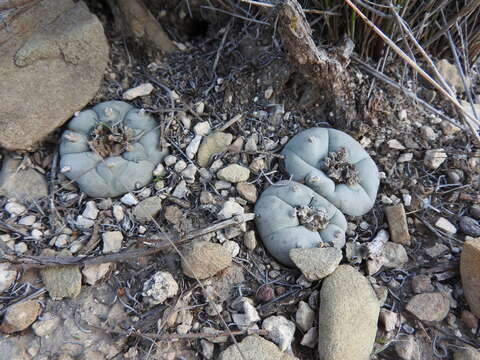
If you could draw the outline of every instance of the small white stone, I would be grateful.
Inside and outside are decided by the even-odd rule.
[[[122,203],[128,206],[133,206],[138,204],[138,201],[136,197],[131,193],[126,193],[128,194],[123,195],[120,200]]]
[[[232,184],[226,181],[220,180],[219,180],[214,183],[214,185],[215,189],[220,191],[221,190],[227,190],[231,188],[232,186]]]
[[[413,153],[404,153],[400,155],[397,161],[400,162],[408,162],[412,161],[413,157]]]
[[[195,110],[198,115],[202,115],[204,112],[205,107],[205,103],[203,102],[197,102],[199,103],[195,104]]]
[[[273,94],[273,90],[272,86],[269,86],[265,91],[264,96],[266,100],[270,99]]]
[[[18,224],[26,226],[31,226],[35,223],[36,219],[37,218],[33,215],[27,215],[29,216],[22,217],[18,223]]]
[[[187,166],[186,162],[184,160],[180,160],[175,164],[174,169],[176,172],[180,172],[184,170]]]
[[[151,278],[144,283],[143,288],[144,295],[148,303],[152,306],[164,303],[167,299],[173,297],[178,293],[179,287],[177,283],[173,277],[170,273],[160,271],[156,273]]]
[[[224,163],[219,159],[218,159],[214,161],[210,167],[210,171],[213,173],[216,173],[219,169],[223,167]]]
[[[261,319],[257,311],[248,298],[241,298],[240,300],[243,310],[243,314],[233,314],[232,319],[236,325],[240,330],[246,330],[251,327],[257,322]]]
[[[123,239],[123,234],[119,231],[109,231],[102,234],[103,244],[103,253],[105,254],[118,252],[121,248]]]
[[[240,247],[238,243],[234,241],[229,240],[224,243],[223,246],[231,253],[232,257],[236,257],[239,253],[240,251]]]
[[[28,251],[28,247],[26,243],[25,242],[22,242],[15,244],[15,251],[18,253],[22,253],[22,254]]]
[[[403,201],[405,206],[409,206],[411,205],[412,197],[410,194],[404,194],[402,195]]]
[[[83,229],[87,229],[93,227],[95,223],[93,220],[85,218],[81,215],[79,215],[76,220],[75,223],[78,228]]]
[[[310,348],[314,348],[316,345],[318,341],[318,332],[316,327],[312,327],[303,337],[301,341],[301,345],[306,346]]]
[[[34,239],[38,240],[42,239],[43,235],[42,231],[38,230],[39,229],[35,229],[31,231],[31,235]]]
[[[194,183],[195,179],[195,176],[197,171],[197,167],[193,164],[189,164],[181,173],[181,175],[185,180],[188,183]]]
[[[99,211],[95,202],[93,201],[88,201],[82,214],[83,217],[94,220],[97,218]]]
[[[94,285],[107,274],[110,270],[113,264],[114,263],[103,263],[101,264],[95,264],[85,265],[83,269],[82,268],[82,273],[86,283],[90,285]]]
[[[456,233],[457,231],[457,229],[450,221],[443,217],[441,217],[435,222],[435,226],[446,233],[450,235],[452,235]]]
[[[392,139],[387,142],[388,146],[390,149],[399,150],[405,150],[405,147],[396,139]]]
[[[223,219],[228,219],[236,215],[240,215],[244,214],[244,209],[241,205],[234,201],[229,200],[224,203],[222,208],[217,215],[218,219],[225,220]]]
[[[185,198],[186,196],[189,192],[189,190],[187,186],[186,181],[183,180],[179,182],[179,183],[174,190],[172,194],[174,196],[178,198]]]
[[[295,319],[296,323],[303,332],[307,332],[313,326],[313,322],[315,317],[315,313],[306,302],[302,301],[300,301],[298,305],[298,308],[296,313],[296,317]]]
[[[390,332],[394,330],[395,330],[397,324],[398,318],[398,314],[394,312],[385,309],[381,309],[379,319],[380,317],[380,322],[383,323],[384,328],[386,332]]]
[[[214,352],[214,348],[215,344],[203,339],[200,340],[201,348],[201,353],[204,358],[209,360],[213,358]]]
[[[244,238],[244,244],[249,250],[253,250],[256,248],[257,244],[255,233],[252,229],[251,231],[246,232]]]
[[[19,203],[15,202],[8,202],[5,206],[5,210],[12,216],[16,216],[21,215],[26,212],[27,208],[23,205]]]
[[[398,114],[398,116],[399,120],[403,121],[407,120],[408,116],[406,109],[401,109]]]
[[[147,229],[142,225],[141,224],[138,228],[138,233],[141,234],[142,234],[146,233]]]
[[[194,128],[194,133],[197,135],[205,136],[209,134],[211,130],[211,129],[210,125],[208,121],[203,121],[205,122],[200,122],[195,125]]]
[[[77,253],[79,251],[83,248],[84,245],[82,241],[80,240],[76,240],[72,242],[69,248],[70,252],[73,254]]]
[[[117,222],[121,222],[124,218],[125,215],[123,207],[121,205],[115,204],[113,207],[113,212],[114,218],[115,218]]]
[[[153,173],[154,176],[163,177],[167,174],[166,170],[163,164],[159,163],[154,170]]]
[[[442,149],[434,149],[432,150],[428,150],[425,152],[424,163],[427,168],[434,170],[438,168],[447,158],[447,156],[446,152]]]
[[[59,248],[65,247],[68,243],[70,237],[68,235],[64,234],[60,234],[56,239],[55,242],[55,246]]]
[[[170,166],[174,165],[177,161],[177,157],[176,157],[173,155],[169,155],[165,157],[164,162],[166,166]]]
[[[123,99],[128,100],[132,100],[138,97],[149,95],[153,90],[154,88],[152,84],[150,83],[145,83],[130,89],[123,93]]]
[[[271,316],[263,321],[262,325],[262,329],[269,331],[267,337],[272,341],[278,345],[281,351],[285,351],[291,346],[296,328],[294,323],[288,320],[282,316]]]
[[[190,142],[185,151],[187,156],[189,159],[193,159],[195,156],[199,148],[200,144],[202,140],[202,136],[200,135],[195,135],[195,136]]]
[[[5,291],[13,284],[16,279],[17,275],[17,271],[11,264],[7,263],[0,263],[0,293],[4,292]]]
[[[190,129],[191,127],[191,118],[187,116],[185,112],[181,112],[178,114],[178,118],[182,124],[186,129]]]
[[[137,198],[145,199],[151,196],[152,190],[149,188],[144,188],[139,194],[138,192]]]

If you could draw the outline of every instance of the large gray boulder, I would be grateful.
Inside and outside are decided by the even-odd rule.
[[[31,150],[36,144],[61,125],[77,111],[83,108],[94,96],[98,90],[108,61],[108,45],[101,22],[92,14],[84,3],[71,0],[42,0],[33,2],[24,7],[8,12],[4,20],[9,26],[0,26],[0,123],[0,146],[12,150]]]
[[[341,265],[331,275],[324,279],[320,294],[319,323],[318,331],[319,339],[318,348],[320,360],[368,360],[374,344],[380,307],[376,294],[367,279],[351,266],[347,265]]]

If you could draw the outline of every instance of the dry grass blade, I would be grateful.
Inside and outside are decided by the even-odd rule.
[[[463,114],[464,119],[471,130],[471,132],[478,144],[480,144],[480,137],[477,130],[479,122],[475,119],[466,111],[455,97],[454,97],[427,73],[414,61],[400,48],[380,29],[372,22],[365,15],[358,7],[349,0],[344,0],[362,19],[369,26],[384,40],[387,44],[419,74],[434,87],[457,108],[459,112]]]

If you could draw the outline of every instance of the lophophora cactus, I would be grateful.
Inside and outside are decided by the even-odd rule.
[[[303,182],[313,190],[327,199],[346,215],[359,216],[369,211],[373,206],[379,185],[379,178],[377,166],[360,144],[348,135],[335,129],[319,128],[311,128],[296,135],[286,144],[282,152],[285,158],[285,167],[288,174],[296,181]]]
[[[285,169],[292,179],[274,184],[264,191],[255,206],[257,228],[266,247],[277,260],[288,266],[294,266],[289,256],[289,250],[295,248],[308,248],[328,245],[342,248],[345,244],[346,221],[344,215],[360,216],[366,213],[373,207],[379,184],[379,176],[377,166],[358,142],[348,135],[338,130],[323,128],[312,128],[297,134],[286,144],[283,150]]]
[[[109,101],[98,104],[91,109],[80,112],[68,123],[67,128],[62,135],[60,147],[60,165],[63,173],[70,179],[76,182],[82,191],[93,197],[116,197],[146,185],[152,178],[152,171],[167,153],[158,149],[160,138],[158,126],[154,119],[143,110],[137,109],[127,103],[120,101]]]
[[[264,191],[255,206],[256,221],[257,227],[264,244],[270,253],[279,261],[288,266],[294,266],[289,256],[289,250],[296,248],[305,248],[318,247],[323,245],[341,248],[345,245],[345,233],[347,226],[347,222],[343,214],[327,200],[306,186],[294,181],[280,181]]]

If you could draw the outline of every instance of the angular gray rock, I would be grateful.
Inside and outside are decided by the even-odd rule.
[[[185,252],[181,264],[183,272],[186,276],[193,278],[197,278],[200,280],[210,277],[229,266],[232,261],[232,257],[228,249],[219,244],[202,241],[195,241]]]
[[[226,150],[233,140],[233,136],[231,134],[220,132],[216,132],[204,138],[200,146],[197,154],[197,158],[198,164],[202,167],[206,167],[209,163],[211,158],[214,154],[222,152]]]
[[[230,346],[220,354],[218,360],[294,360],[298,358],[284,353],[273,343],[257,335],[251,335],[243,339],[238,345],[234,344]]]
[[[455,351],[453,359],[456,360],[480,360],[480,352],[474,348],[469,346],[467,346],[463,349]]]
[[[442,321],[448,314],[450,307],[450,302],[448,298],[443,294],[438,292],[436,293],[425,293],[416,295],[412,297],[406,306],[406,310],[411,313],[419,319],[423,321]]]
[[[318,347],[320,359],[327,360],[368,360],[374,344],[380,308],[376,294],[367,279],[351,266],[347,265],[341,265],[331,275],[324,279],[320,294],[319,323],[319,342]]]
[[[154,196],[143,200],[135,206],[133,210],[133,214],[136,220],[143,221],[150,221],[156,217],[156,216],[162,208],[162,202],[161,198],[157,196]]]
[[[226,167],[222,169],[217,172],[217,177],[221,180],[227,181],[233,183],[238,183],[247,181],[249,177],[250,173],[249,169],[237,164],[231,164]]]
[[[342,251],[333,247],[328,247],[324,248],[318,248],[292,249],[289,253],[290,258],[297,267],[301,270],[303,275],[310,281],[317,281],[333,273],[342,259]]]
[[[48,196],[48,186],[45,177],[35,170],[30,168],[26,169],[18,169],[21,163],[21,159],[15,159],[7,155],[3,161],[2,168],[0,172],[0,195],[1,195],[11,198],[15,198],[19,201],[24,202],[32,202]]]
[[[0,146],[13,150],[28,150],[34,148],[35,144],[61,125],[77,111],[81,109],[92,99],[99,88],[108,60],[108,45],[102,25],[95,15],[91,14],[86,5],[82,1],[76,2],[69,0],[43,0],[26,7],[21,15],[7,19],[9,26],[0,28],[0,83],[7,86],[0,86],[0,111],[2,118],[0,125]]]
[[[2,322],[0,326],[0,331],[8,334],[23,330],[29,327],[37,318],[41,312],[42,308],[39,302],[35,300],[27,300],[29,301],[20,302],[9,307],[6,312]]]
[[[57,267],[48,267],[39,271],[43,282],[49,294],[52,299],[73,298],[80,294],[82,277],[80,270],[78,266],[61,266]],[[42,255],[49,256],[69,257],[71,255],[68,250],[63,250],[58,253],[50,249],[45,249]]]

